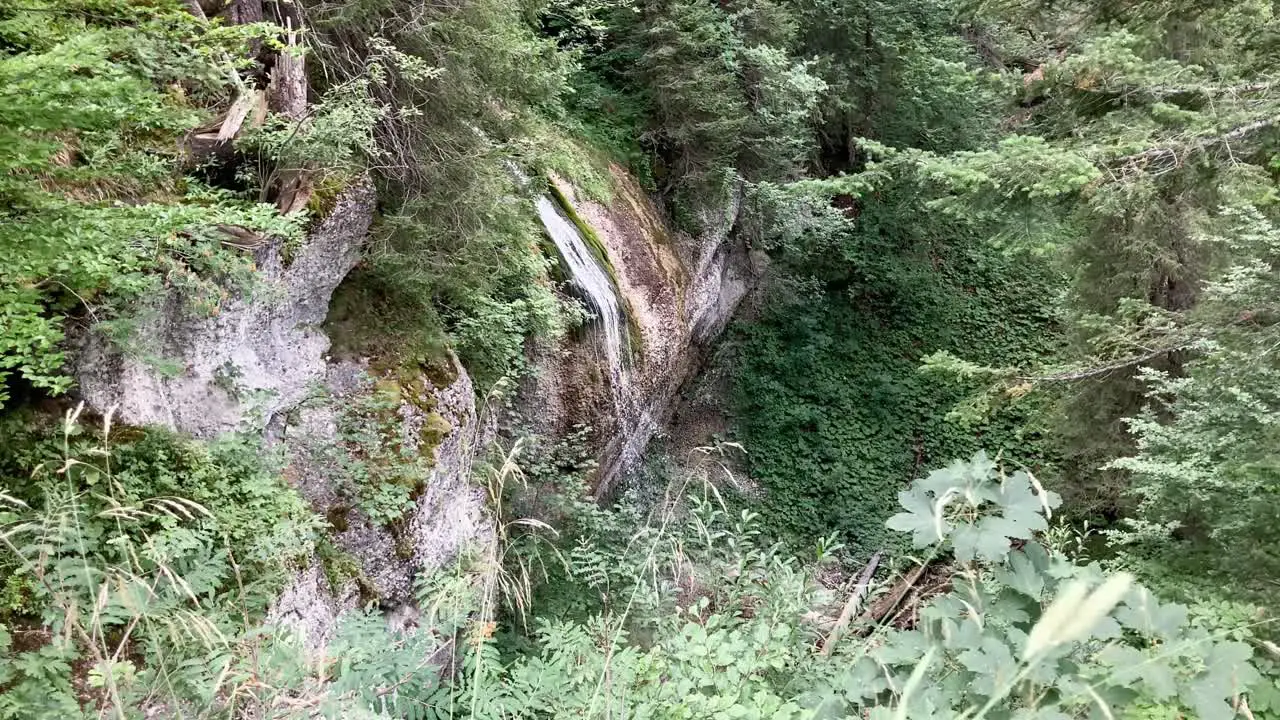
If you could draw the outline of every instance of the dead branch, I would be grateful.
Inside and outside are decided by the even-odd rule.
[[[921,578],[925,571],[929,567],[929,563],[925,563],[918,566],[899,581],[888,594],[879,600],[866,611],[859,619],[860,624],[864,621],[872,626],[877,624],[897,608],[907,594]]]
[[[1182,166],[1189,157],[1208,152],[1213,149],[1220,146],[1230,150],[1230,143],[1245,140],[1249,137],[1280,123],[1280,117],[1273,117],[1252,122],[1222,134],[1179,145],[1158,147],[1118,158],[1109,164],[1120,169],[1122,173],[1133,174],[1154,168],[1159,173],[1167,172]]]
[[[831,631],[824,640],[822,644],[822,652],[823,656],[829,656],[840,635],[851,620],[856,614],[867,591],[871,580],[877,568],[883,553],[883,549],[873,554],[871,558],[860,574],[856,583],[840,615]]]
[[[1187,349],[1191,346],[1189,342],[1179,345],[1163,348],[1138,356],[1120,360],[1104,365],[1043,376],[1020,376],[1015,379],[1026,382],[1069,382],[1094,378],[1112,373],[1116,371],[1133,367],[1150,361],[1167,354]]]

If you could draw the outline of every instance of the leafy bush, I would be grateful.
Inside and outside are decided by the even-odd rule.
[[[920,600],[906,628],[860,620],[856,608],[834,626],[820,623],[824,609],[840,610],[846,595],[834,596],[776,546],[761,545],[749,512],[736,518],[693,495],[687,513],[664,512],[621,544],[606,534],[586,538],[587,546],[631,573],[632,582],[608,587],[617,604],[586,621],[551,620],[538,630],[538,652],[504,661],[493,644],[476,637],[449,708],[435,707],[439,716],[510,717],[649,715],[668,717],[989,717],[1025,714],[1072,717],[1097,710],[1108,717],[1155,706],[1171,713],[1191,711],[1203,718],[1227,718],[1259,677],[1246,644],[1189,624],[1187,608],[1160,602],[1126,575],[1104,576],[1096,566],[1079,566],[1035,541],[1058,501],[1024,473],[1005,475],[983,454],[932,473],[902,494],[903,511],[890,524],[913,530],[914,545],[927,553],[925,562],[944,569],[943,592]]]
[[[495,622],[498,563],[524,565],[535,560],[512,533],[473,572],[461,566],[421,580],[422,628],[392,632],[379,614],[350,614],[327,650],[338,661],[322,674],[303,662],[303,649],[277,630],[256,628],[240,584],[227,585],[227,567],[242,581],[239,561],[205,541],[209,508],[177,496],[126,499],[126,476],[147,466],[134,443],[119,453],[97,444],[92,466],[65,454],[60,475],[38,485],[39,506],[4,493],[3,540],[13,562],[35,580],[44,616],[41,643],[16,647],[11,629],[0,629],[0,676],[9,688],[0,705],[4,717],[76,717],[81,700],[125,714],[155,702],[214,714],[299,704],[343,717],[519,717],[632,715],[758,717],[994,716],[1020,712],[1076,714],[1155,708],[1225,719],[1258,682],[1246,616],[1162,603],[1123,574],[1108,577],[1038,542],[1059,502],[1025,473],[1006,474],[983,454],[932,473],[899,495],[902,511],[888,525],[909,532],[925,563],[897,583],[865,597],[848,582],[827,588],[828,565],[804,566],[778,544],[766,544],[751,513],[729,514],[711,486],[678,477],[647,519],[632,506],[606,510],[584,503],[557,581],[598,602],[542,619],[527,645],[499,645]],[[503,459],[490,489],[496,513],[505,509],[514,454]],[[933,590],[910,598],[896,589],[927,570]],[[65,427],[65,448],[81,448],[72,416]],[[185,553],[164,552],[185,535]],[[86,695],[71,684],[82,677],[91,689]],[[143,444],[149,456],[174,452]]]
[[[22,605],[9,608],[0,627],[0,681],[8,688],[0,703],[0,718],[97,716],[94,705],[122,716],[149,703],[195,703],[212,711],[237,695],[221,693],[255,679],[265,640],[254,627],[294,563],[310,555],[318,523],[292,489],[285,487],[258,445],[235,437],[206,446],[159,431],[104,428],[99,438],[90,436],[72,412],[60,428],[5,418],[5,433],[19,442],[0,451],[0,571],[6,579],[21,578],[28,592]]]
[[[775,257],[788,274],[774,279],[767,303],[756,319],[733,326],[730,336],[734,419],[738,438],[747,448],[749,475],[761,485],[761,498],[749,501],[761,510],[765,526],[788,537],[809,540],[837,530],[863,558],[890,542],[881,528],[894,503],[894,493],[918,469],[986,446],[1040,473],[1052,470],[1056,449],[1042,426],[1043,401],[1026,402],[1006,394],[978,424],[948,420],[948,411],[965,396],[964,389],[917,372],[921,357],[942,349],[962,350],[973,357],[1034,359],[1053,348],[1057,317],[1052,301],[1060,280],[1048,267],[986,247],[979,229],[963,226],[924,207],[919,187],[912,179],[878,181],[856,221],[839,226],[819,217],[814,230],[776,244]]]
[[[0,273],[0,399],[3,404],[13,377],[52,395],[66,391],[71,382],[63,367],[65,323],[70,316],[101,320],[121,314],[124,304],[162,286],[179,286],[196,306],[215,313],[229,285],[247,280],[253,266],[250,258],[226,246],[229,239],[218,227],[238,226],[268,235],[296,236],[297,223],[278,218],[273,208],[252,203],[184,178],[179,139],[208,116],[205,109],[223,103],[247,43],[269,31],[261,24],[215,29],[197,23],[176,0],[145,3],[120,0],[93,3],[93,13],[68,0],[39,0],[0,11],[0,148],[0,243],[8,260]]]
[[[162,430],[104,429],[99,433],[91,432],[72,415],[61,427],[30,413],[15,413],[2,421],[6,436],[14,441],[0,452],[0,481],[8,497],[57,519],[64,531],[72,531],[62,518],[75,518],[85,544],[74,549],[90,555],[94,563],[142,562],[149,570],[162,565],[184,576],[197,596],[229,591],[235,582],[253,590],[251,596],[262,609],[292,564],[310,555],[319,523],[296,492],[282,481],[277,456],[265,451],[259,440],[230,436],[206,445]],[[141,551],[106,541],[110,535],[124,533]],[[146,508],[121,517],[120,507]],[[20,570],[11,560],[4,565],[6,574]],[[201,510],[182,512],[185,506],[197,507]]]
[[[331,318],[335,327],[358,342],[395,346],[393,352],[407,356],[434,352],[451,340],[481,390],[521,368],[523,342],[529,336],[553,336],[561,330],[560,308],[546,275],[550,260],[540,253],[536,217],[506,165],[514,157],[536,167],[537,157],[521,158],[517,145],[545,115],[557,115],[572,63],[552,40],[537,35],[519,4],[493,0],[471,0],[443,5],[408,2],[304,2],[314,57],[328,74],[322,92],[329,93],[369,74],[365,58],[388,54],[396,59],[381,64],[369,89],[374,103],[388,109],[372,130],[377,149],[371,161],[385,212],[367,262],[340,292],[358,297],[359,322],[366,332],[344,332],[343,316]]]

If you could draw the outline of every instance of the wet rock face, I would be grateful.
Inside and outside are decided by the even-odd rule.
[[[89,405],[101,411],[117,405],[116,418],[131,425],[161,425],[206,439],[236,429],[260,430],[305,398],[310,386],[324,379],[329,339],[320,329],[334,289],[356,264],[374,214],[376,199],[371,183],[365,178],[340,193],[331,213],[311,232],[286,268],[279,242],[266,248],[259,256],[261,286],[255,288],[251,297],[234,299],[214,317],[194,314],[176,291],[160,299],[155,312],[141,319],[132,345],[147,348],[165,364],[178,367],[177,373],[166,372],[144,358],[124,354],[99,333],[88,333],[78,356],[76,372],[80,391]]]
[[[602,462],[597,484],[599,497],[611,492],[617,478],[635,467],[650,440],[669,421],[681,386],[697,370],[706,352],[763,271],[764,256],[754,253],[733,232],[740,202],[735,189],[698,219],[702,230],[696,236],[672,230],[645,191],[622,168],[613,167],[615,194],[609,203],[596,202],[575,193],[571,185],[554,178],[561,195],[568,199],[583,222],[591,227],[608,256],[634,338],[625,388],[606,388],[608,379],[590,369],[600,366],[599,339],[589,331],[580,340],[555,347],[540,347],[534,354],[535,373],[522,390],[524,411],[540,432],[563,435],[577,422],[593,426]]]

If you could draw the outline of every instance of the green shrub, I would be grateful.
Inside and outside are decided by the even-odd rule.
[[[408,2],[305,3],[315,60],[327,70],[324,92],[367,75],[364,57],[392,51],[399,60],[383,64],[378,82],[369,84],[372,101],[390,109],[375,126],[373,136],[377,146],[374,168],[384,215],[365,267],[352,279],[362,296],[375,298],[374,335],[399,341],[398,354],[416,354],[451,340],[482,393],[501,377],[520,371],[525,338],[554,335],[561,330],[560,309],[546,276],[549,260],[539,251],[536,217],[504,162],[521,154],[520,142],[548,115],[556,115],[572,63],[551,40],[536,34],[521,6],[499,0],[475,0],[423,6]],[[519,158],[536,167],[536,157]]]
[[[866,203],[856,223],[823,235],[814,232],[787,242],[774,253],[791,274],[778,276],[759,316],[732,328],[729,336],[736,438],[745,444],[750,477],[761,484],[762,497],[749,502],[761,509],[765,526],[788,537],[809,540],[837,530],[864,558],[891,541],[881,528],[894,503],[895,493],[918,469],[986,447],[1041,474],[1054,468],[1055,447],[1043,428],[1044,402],[1007,396],[978,424],[948,420],[949,411],[966,396],[966,388],[919,372],[920,359],[938,350],[955,349],[972,357],[1033,359],[1055,347],[1058,320],[1052,302],[1061,280],[1045,266],[987,247],[977,233],[919,207],[912,182],[892,181],[879,188],[877,201]]]
[[[8,496],[60,518],[65,512],[80,518],[78,531],[91,540],[83,547],[100,563],[142,562],[146,567],[165,566],[190,577],[190,584],[204,596],[231,591],[238,582],[252,589],[260,610],[293,567],[311,554],[320,523],[297,493],[282,480],[280,458],[255,439],[231,436],[206,444],[159,429],[113,428],[109,436],[76,422],[63,427],[51,420],[26,412],[12,414],[0,421],[11,444],[0,450],[0,482]],[[107,537],[124,529],[113,520],[113,508],[123,506],[149,507],[146,512],[128,516],[126,536],[145,551],[131,558],[121,544],[105,542]],[[163,511],[168,497],[199,506],[200,512]],[[4,572],[9,579],[18,567],[6,562]]]
[[[72,384],[64,369],[64,329],[68,316],[102,320],[124,313],[124,305],[163,286],[178,286],[196,307],[215,313],[229,286],[250,276],[252,259],[225,246],[228,238],[217,226],[238,226],[269,235],[296,236],[298,225],[278,217],[273,208],[251,203],[183,177],[180,139],[229,98],[230,81],[249,41],[270,32],[264,25],[212,28],[199,24],[176,0],[95,2],[91,13],[72,0],[40,0],[0,10],[0,199],[0,244],[7,258],[0,275],[0,404],[13,377],[52,395],[63,392]]]
[[[0,449],[0,572],[9,587],[15,577],[26,584],[28,595],[18,607],[9,607],[0,628],[0,718],[99,717],[98,709],[123,718],[154,702],[214,711],[228,701],[237,705],[236,688],[274,678],[262,675],[263,665],[286,645],[257,625],[286,578],[312,553],[319,524],[296,493],[285,485],[260,442],[232,437],[206,445],[161,431],[120,428],[98,432],[78,423],[78,412],[69,413],[63,424],[18,413],[3,419],[3,433],[17,442]]]

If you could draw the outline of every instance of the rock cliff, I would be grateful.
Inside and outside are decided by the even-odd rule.
[[[493,414],[481,409],[466,370],[450,352],[446,368],[386,367],[385,358],[328,358],[330,341],[321,328],[334,290],[356,263],[373,218],[375,202],[371,185],[362,181],[341,192],[333,209],[286,262],[279,244],[269,245],[259,253],[260,284],[250,297],[233,300],[215,317],[193,315],[178,292],[159,299],[160,310],[143,323],[136,338],[179,370],[166,373],[156,363],[128,355],[92,333],[83,342],[77,370],[82,395],[97,409],[117,408],[116,417],[127,424],[164,426],[207,439],[229,431],[260,433],[284,448],[287,478],[328,524],[321,550],[307,567],[300,568],[269,614],[274,621],[294,628],[313,650],[328,643],[342,615],[373,601],[393,618],[413,616],[416,580],[493,543],[495,534],[483,487],[474,479],[476,455],[487,450],[499,432]],[[567,265],[592,275],[575,283],[593,290],[595,313],[612,312],[610,326],[598,320],[570,339],[534,351],[534,371],[522,386],[520,403],[542,435],[565,435],[578,423],[593,426],[600,464],[598,496],[609,494],[617,479],[635,466],[652,438],[669,421],[681,388],[762,270],[762,261],[733,233],[739,203],[733,196],[699,219],[700,233],[677,232],[635,180],[617,166],[610,168],[615,190],[608,203],[587,198],[564,179],[554,178],[558,211],[544,198],[538,210],[563,245],[577,253]],[[372,516],[357,477],[370,468],[370,449],[348,431],[353,409],[376,400],[380,436],[394,435],[396,451],[417,468],[406,493],[409,508],[392,520]]]
[[[233,300],[215,317],[192,313],[178,292],[159,298],[160,312],[147,315],[132,344],[156,348],[163,363],[128,355],[99,334],[87,334],[78,356],[77,373],[82,397],[100,412],[114,407],[117,421],[134,425],[158,425],[206,439],[231,431],[265,433],[271,442],[282,443],[287,462],[286,476],[329,526],[327,552],[299,572],[270,612],[275,620],[295,628],[310,647],[319,648],[329,639],[341,615],[371,600],[389,611],[412,605],[415,576],[444,567],[469,545],[486,543],[492,534],[481,488],[471,482],[473,458],[491,442],[497,429],[491,416],[479,413],[474,390],[466,371],[450,353],[446,372],[402,369],[391,383],[394,399],[383,423],[402,435],[404,453],[419,455],[427,476],[412,491],[412,506],[395,525],[373,521],[355,505],[352,472],[365,451],[341,435],[344,411],[378,391],[379,378],[366,357],[333,361],[326,356],[331,342],[322,329],[333,291],[357,263],[374,215],[375,199],[371,184],[362,180],[341,193],[329,215],[316,226],[286,265],[279,242],[259,251],[257,287],[250,296]]]
[[[161,425],[205,438],[240,429],[261,431],[306,397],[309,387],[323,380],[329,340],[320,327],[326,316],[333,291],[357,263],[373,217],[376,201],[372,185],[366,178],[340,193],[332,211],[308,236],[287,265],[281,241],[269,243],[257,253],[258,279],[249,296],[233,299],[214,317],[192,311],[180,292],[170,291],[157,301],[157,311],[144,314],[129,345],[148,349],[150,358],[124,352],[99,333],[89,332],[78,355],[76,372],[80,393],[91,406],[104,409],[115,406],[118,420],[133,425]]]
[[[611,166],[614,193],[607,203],[588,198],[562,177],[551,180],[584,231],[598,241],[624,306],[630,332],[629,369],[620,388],[609,388],[610,374],[600,371],[602,334],[590,330],[578,339],[552,348],[539,348],[534,357],[535,372],[522,389],[523,407],[535,426],[564,434],[573,424],[591,424],[601,461],[596,494],[602,497],[613,491],[617,479],[635,467],[649,442],[671,417],[681,387],[695,372],[710,347],[763,270],[764,256],[753,252],[734,232],[740,202],[736,190],[698,218],[698,233],[674,230],[650,196],[621,167]]]

